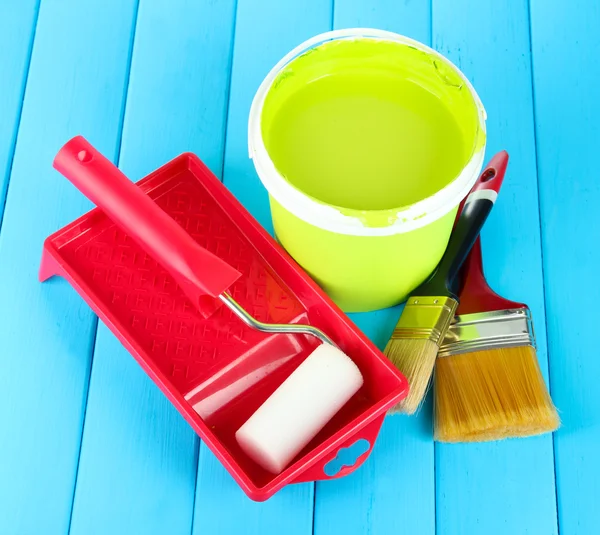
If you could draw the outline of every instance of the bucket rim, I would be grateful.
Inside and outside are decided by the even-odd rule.
[[[320,33],[295,47],[276,63],[263,80],[255,94],[250,109],[248,125],[248,151],[259,178],[271,197],[287,211],[309,224],[334,233],[359,236],[387,236],[409,232],[428,225],[439,219],[458,206],[468,193],[477,179],[483,165],[486,142],[479,149],[474,151],[469,160],[457,177],[438,191],[408,206],[381,210],[360,210],[334,206],[323,202],[307,194],[292,184],[277,170],[266,149],[261,130],[261,117],[265,100],[279,72],[292,61],[310,49],[334,40],[375,39],[395,42],[417,48],[435,57],[453,69],[467,87],[476,107],[480,131],[485,135],[487,114],[479,96],[470,82],[458,67],[446,57],[423,43],[397,33],[369,28],[348,28]],[[366,213],[379,215],[379,221],[389,216],[390,224],[383,226],[368,226],[363,222]]]

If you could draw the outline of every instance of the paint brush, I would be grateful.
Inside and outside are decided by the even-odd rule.
[[[437,353],[456,311],[459,301],[454,287],[458,272],[469,252],[492,208],[503,180],[508,155],[504,152],[494,156],[479,177],[465,201],[461,213],[456,222],[443,257],[429,279],[423,284],[409,297],[396,327],[384,351],[386,355],[391,361],[407,378],[410,386],[409,395],[401,402],[389,411],[412,414],[418,409],[426,393],[436,359]]]
[[[462,271],[464,279],[456,321],[451,326],[439,352],[435,369],[434,434],[436,440],[444,442],[481,442],[513,437],[523,437],[551,432],[559,427],[560,421],[543,378],[537,358],[532,318],[529,308],[523,304],[510,301],[499,296],[489,287],[483,274],[481,244],[478,238]]]

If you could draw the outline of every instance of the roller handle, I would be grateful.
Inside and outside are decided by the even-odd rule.
[[[416,295],[441,296],[448,295],[457,298],[458,280],[458,272],[469,253],[492,209],[503,181],[508,161],[508,154],[504,150],[492,158],[481,174],[462,205],[462,209],[453,230],[446,250],[432,277],[423,285],[412,294]]]
[[[200,311],[206,317],[216,309],[220,301],[216,299],[242,275],[228,264],[202,247],[172,218],[134,184],[109,160],[102,155],[83,136],[77,136],[66,143],[56,155],[53,166],[68,179],[89,199],[96,205],[122,230],[142,247],[156,261],[167,270]]]

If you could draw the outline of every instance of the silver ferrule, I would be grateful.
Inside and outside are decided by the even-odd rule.
[[[528,345],[535,348],[535,336],[531,314],[529,308],[516,308],[497,311],[468,314],[456,316],[453,322],[448,330],[438,353],[438,357],[442,357],[483,350],[524,346]]]

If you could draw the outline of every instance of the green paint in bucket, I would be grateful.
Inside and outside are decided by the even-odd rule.
[[[477,95],[462,73],[444,57],[422,44],[393,33],[362,29],[334,31],[315,37],[291,52],[274,67],[259,89],[253,103],[249,123],[249,149],[261,181],[269,191],[274,229],[279,241],[346,312],[368,311],[393,305],[404,300],[433,271],[445,250],[458,205],[475,181],[482,166],[485,147],[485,112]]]

